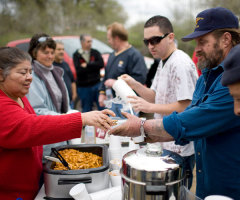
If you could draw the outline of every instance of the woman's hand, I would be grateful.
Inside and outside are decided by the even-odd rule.
[[[108,115],[115,116],[115,113],[113,111],[106,109],[102,111],[93,111],[80,114],[82,115],[82,119],[83,125],[95,126],[106,131],[110,128],[112,124],[112,120],[111,119]]]
[[[113,129],[110,130],[109,134],[117,135],[121,136],[136,137],[141,135],[140,130],[141,123],[141,119],[135,116],[128,113],[122,112],[122,115],[128,119],[127,121]]]

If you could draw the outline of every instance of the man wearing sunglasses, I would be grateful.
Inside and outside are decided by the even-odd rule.
[[[196,86],[193,96],[192,102],[183,112],[179,113],[175,112],[165,117],[161,120],[147,120],[141,128],[141,120],[134,116],[128,114],[124,114],[129,120],[121,125],[110,131],[109,134],[134,137],[139,135],[145,131],[146,141],[150,142],[159,141],[168,141],[175,140],[177,144],[183,145],[191,141],[194,141],[196,163],[197,184],[196,195],[202,199],[210,195],[221,195],[228,196],[235,200],[240,200],[240,153],[239,149],[240,133],[240,118],[234,114],[234,102],[229,92],[229,89],[221,84],[221,78],[224,77],[224,70],[229,70],[228,67],[224,69],[225,64],[229,62],[226,58],[232,48],[240,43],[239,19],[229,10],[221,7],[217,7],[204,10],[197,15],[196,20],[196,26],[194,32],[182,38],[183,41],[196,40],[196,46],[195,50],[198,58],[198,66],[201,70],[202,74],[198,80]],[[230,76],[231,79],[236,77]],[[224,78],[223,83],[225,84]]]
[[[137,92],[140,97],[132,97],[131,103],[135,111],[141,111],[147,113],[154,113],[154,118],[161,119],[166,115],[168,115],[175,111],[181,112],[190,104],[195,87],[196,82],[198,77],[195,65],[187,54],[176,48],[172,24],[165,16],[154,16],[145,23],[144,30],[144,39],[143,41],[155,59],[161,59],[151,87],[147,88],[140,83],[130,77],[131,76],[125,75],[121,76],[130,86],[133,89]],[[185,169],[189,172],[188,187],[191,188],[193,175],[192,173],[195,163],[193,142],[191,142],[183,146],[177,145],[173,142],[165,142],[161,144],[163,148],[179,154],[185,159],[186,163]]]

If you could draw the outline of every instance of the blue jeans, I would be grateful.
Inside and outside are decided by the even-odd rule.
[[[186,178],[183,183],[186,187],[190,190],[190,189],[192,185],[193,175],[193,171],[195,164],[195,154],[194,154],[190,156],[183,157],[184,162],[183,163],[183,169],[185,170],[187,178],[186,176]]]
[[[99,106],[98,98],[99,94],[99,87],[100,83],[98,83],[92,86],[86,87],[78,87],[77,90],[78,95],[80,100],[81,100],[82,112],[87,112],[92,111],[93,103],[95,102],[97,106],[98,110],[102,110],[105,108]]]

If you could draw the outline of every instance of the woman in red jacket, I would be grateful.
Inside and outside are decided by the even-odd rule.
[[[0,199],[9,200],[15,200],[19,198],[26,200],[33,200],[39,189],[38,183],[42,170],[42,145],[47,144],[54,143],[71,139],[81,137],[82,126],[87,125],[97,126],[105,130],[109,129],[112,122],[108,115],[114,116],[114,113],[108,110],[87,112],[88,113],[77,113],[62,115],[45,115],[37,116],[25,96],[28,92],[32,81],[32,76],[31,57],[26,53],[17,48],[1,47],[0,50]]]

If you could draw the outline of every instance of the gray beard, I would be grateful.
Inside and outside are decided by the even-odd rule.
[[[211,69],[219,65],[223,59],[223,50],[219,48],[218,44],[215,44],[214,47],[215,47],[215,51],[213,51],[210,55],[206,56],[205,54],[205,60],[201,62],[198,62],[197,65],[198,69],[201,70],[206,69],[204,68]]]
[[[202,62],[198,62],[197,64],[197,68],[202,71],[203,69],[208,68],[210,67],[207,67],[211,65],[210,64],[209,60],[206,60]]]

